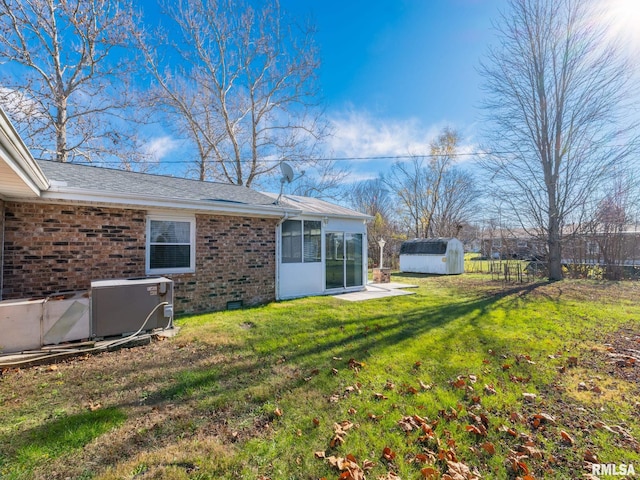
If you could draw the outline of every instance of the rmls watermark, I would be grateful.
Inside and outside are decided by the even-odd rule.
[[[633,464],[616,464],[612,463],[604,464],[599,464],[595,463],[591,465],[591,473],[594,475],[624,476],[637,475]]]

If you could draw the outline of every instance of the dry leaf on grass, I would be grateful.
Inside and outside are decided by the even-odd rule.
[[[563,442],[569,445],[573,445],[575,442],[575,441],[566,431],[562,430],[560,432],[561,437]]]
[[[383,458],[390,462],[394,460],[396,456],[396,453],[388,447],[385,447],[382,454]]]
[[[425,467],[420,471],[423,478],[427,480],[436,480],[440,479],[440,472],[433,467]]]

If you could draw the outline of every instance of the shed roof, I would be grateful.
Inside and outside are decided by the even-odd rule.
[[[453,238],[428,238],[426,239],[415,239],[406,241],[402,243],[400,250],[401,255],[421,254],[442,255],[446,254],[447,245]]]

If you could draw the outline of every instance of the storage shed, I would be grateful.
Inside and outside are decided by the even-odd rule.
[[[455,238],[429,238],[427,239],[415,239],[406,241],[401,245],[400,254],[400,268],[401,272],[440,274],[462,274],[464,271],[464,250],[462,242]]]

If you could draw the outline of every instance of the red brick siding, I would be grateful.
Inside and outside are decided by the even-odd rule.
[[[177,305],[181,305],[184,311],[192,312],[225,309],[228,302],[241,300],[245,306],[260,304],[275,300],[275,229],[277,220],[269,219],[221,216],[196,215],[196,274],[171,275],[175,283],[174,297]]]
[[[71,205],[51,205],[7,202],[5,220],[4,299],[40,297],[63,291],[84,290],[89,288],[91,280],[136,277],[145,276],[145,255],[146,211]],[[196,272],[192,274],[166,275],[174,280],[175,311],[181,313],[225,309],[228,301],[242,300],[244,305],[254,305],[275,300],[275,228],[277,220],[226,216],[196,215]]]

